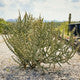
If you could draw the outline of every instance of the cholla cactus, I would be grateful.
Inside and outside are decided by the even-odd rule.
[[[54,27],[50,25],[44,24],[43,20],[40,16],[38,19],[34,19],[30,14],[29,16],[26,12],[23,19],[22,20],[20,14],[19,17],[15,25],[14,25],[10,27],[9,26],[9,31],[7,35],[4,36],[6,37],[3,37],[6,43],[9,48],[17,57],[18,58],[14,60],[18,63],[19,63],[19,65],[24,67],[25,69],[28,66],[32,68],[38,67],[42,67],[44,66],[40,64],[42,63],[47,64],[49,64],[49,65],[58,63],[59,64],[67,62],[72,58],[76,51],[73,48],[73,44],[74,46],[73,42],[73,38],[72,36],[68,42],[67,43],[64,39],[64,35],[61,35],[59,31],[56,31]]]

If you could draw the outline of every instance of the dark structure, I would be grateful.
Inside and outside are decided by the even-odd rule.
[[[71,33],[72,29],[74,31],[73,34],[74,34],[76,38],[74,44],[74,50],[78,45],[79,47],[77,51],[80,52],[80,23],[71,23],[71,12],[69,15],[68,21],[69,19],[68,32],[68,36],[70,31]]]
[[[69,26],[69,31],[72,31],[74,28],[74,35],[76,36],[80,36],[80,23],[75,23],[67,25]]]

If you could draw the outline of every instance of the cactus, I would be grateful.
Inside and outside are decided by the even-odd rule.
[[[69,25],[71,22],[71,12],[69,15]]]
[[[3,36],[4,40],[8,47],[17,57],[16,59],[13,58],[19,65],[26,69],[28,67],[33,68],[37,67],[39,68],[43,68],[44,66],[40,64],[42,63],[51,65],[51,64],[55,65],[57,62],[60,66],[61,63],[65,63],[67,62],[68,64],[69,59],[71,59],[75,53],[77,51],[73,49],[73,37],[70,37],[69,43],[68,41],[67,43],[64,39],[64,34],[61,34],[59,30],[56,31],[54,27],[51,25],[44,24],[43,20],[40,16],[38,19],[33,18],[32,15],[30,15],[26,13],[25,14],[23,19],[21,19],[21,17],[20,13],[17,21],[13,26],[9,27],[9,31],[7,35]],[[72,48],[71,46],[72,44]]]

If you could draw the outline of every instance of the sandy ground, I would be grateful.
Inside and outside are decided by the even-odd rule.
[[[14,54],[9,50],[4,41],[2,37],[0,35],[0,69],[2,67],[3,68],[7,66],[8,64],[9,66],[15,63],[12,58],[13,55],[14,57]]]
[[[11,56],[15,56],[8,48],[5,43],[1,36],[0,37],[0,80],[80,80],[80,55],[76,53],[76,54],[70,61],[70,65],[66,64],[63,64],[62,67],[56,66],[56,69],[53,71],[52,69],[49,73],[45,73],[43,76],[39,71],[33,70],[28,69],[26,70],[20,70],[18,67],[17,63],[15,62],[14,61]]]

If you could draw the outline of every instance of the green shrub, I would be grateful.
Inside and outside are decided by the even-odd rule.
[[[3,33],[3,34],[6,33],[7,33],[9,25],[11,24],[5,21],[5,20],[0,18],[0,33],[2,34]],[[4,29],[5,30],[7,31],[5,33]],[[4,31],[4,33],[2,32]]]
[[[59,28],[62,33],[64,30],[64,34],[67,35],[68,33],[68,22],[63,22],[59,27]]]
[[[73,49],[73,44],[74,46],[73,42],[73,40],[74,42],[73,37],[70,37],[69,43],[64,40],[64,36],[63,33],[61,37],[60,31],[56,31],[54,27],[50,25],[45,24],[44,25],[43,20],[40,16],[38,19],[33,18],[32,16],[27,14],[26,12],[23,19],[22,20],[20,15],[19,13],[19,17],[15,25],[14,25],[10,27],[9,26],[9,31],[7,35],[3,36],[4,39],[6,43],[9,48],[17,57],[17,59],[13,59],[18,63],[20,64],[18,65],[25,67],[23,68],[29,67],[33,68],[38,67],[38,68],[40,67],[44,67],[44,66],[40,64],[42,63],[51,65],[52,64],[56,65],[54,64],[58,63],[60,65],[61,63],[65,63],[67,62],[68,64],[69,59],[71,59],[75,53],[77,51]],[[72,44],[72,48],[71,46]]]

